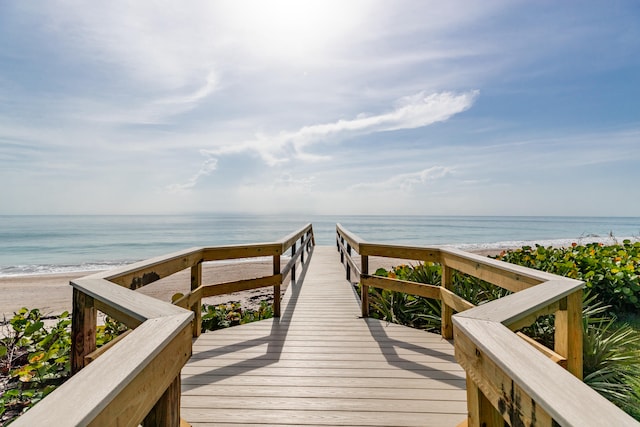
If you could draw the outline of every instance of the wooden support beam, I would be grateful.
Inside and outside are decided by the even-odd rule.
[[[199,298],[188,308],[194,313],[193,328],[193,337],[198,337],[201,333],[201,325],[202,311],[201,298]],[[202,262],[198,262],[197,264],[191,267],[191,285],[190,287],[192,292],[197,289],[202,285]]]
[[[556,363],[566,369],[567,367],[567,362],[566,358],[565,358],[554,351],[539,343],[530,337],[521,332],[517,332],[516,335],[517,335],[530,345],[535,348],[555,363]]]
[[[294,244],[291,247],[291,256],[292,260],[291,273],[291,281],[295,283],[296,277],[296,243],[292,243]]]
[[[369,287],[362,283],[362,277],[368,275],[369,265],[368,256],[364,255],[366,256],[361,256],[361,275],[360,280],[361,302],[361,313],[363,318],[369,317],[369,300],[368,295],[369,291]]]
[[[181,425],[180,407],[181,378],[179,374],[168,387],[144,419],[142,423],[142,427],[173,427]]]
[[[469,375],[467,375],[466,386],[468,411],[468,418],[465,425],[469,427],[501,427],[505,425],[502,415],[496,410],[478,386],[474,382]]]
[[[78,372],[88,363],[84,358],[96,350],[96,340],[97,312],[93,298],[87,295],[74,287],[73,292],[72,327],[72,338],[71,367],[72,375]]]
[[[281,282],[273,286],[274,290],[273,307],[274,317],[279,318],[281,315]],[[280,255],[273,255],[273,275],[280,275]]]
[[[367,286],[371,287],[391,290],[438,300],[440,299],[440,287],[432,285],[413,282],[379,276],[365,275],[361,275],[361,283]]]
[[[85,366],[94,361],[120,341],[130,333],[134,330],[133,329],[129,329],[116,337],[112,340],[97,349],[86,356],[85,357]]]
[[[241,280],[212,285],[204,285],[202,288],[202,298],[226,294],[241,291],[255,289],[263,287],[279,285],[281,284],[283,278],[281,274],[271,275],[258,278]]]
[[[346,266],[346,278],[349,282],[351,279],[351,266],[349,262],[348,262]],[[351,258],[351,247],[349,243],[347,243],[347,255],[350,260]]]
[[[442,300],[443,304],[452,309],[456,312],[460,313],[470,309],[476,307],[475,305],[471,303],[449,290],[445,288],[441,287],[440,292],[441,295],[440,299]]]
[[[444,339],[453,339],[453,327],[452,320],[453,310],[450,304],[449,305],[444,300],[441,306],[441,334]],[[453,288],[452,277],[453,270],[442,263],[441,268],[442,268],[441,279],[441,288],[440,297],[442,298],[443,294],[442,290],[450,291]]]
[[[579,379],[583,379],[583,342],[582,309],[582,291],[581,289],[567,296],[560,304],[560,308],[555,314],[555,338],[554,351],[567,359],[567,370]]]

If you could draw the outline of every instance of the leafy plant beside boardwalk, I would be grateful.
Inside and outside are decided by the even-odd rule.
[[[71,318],[68,312],[63,313],[54,319],[44,319],[39,310],[23,308],[4,324],[5,329],[0,336],[0,425],[5,425],[50,393],[70,377],[71,326]],[[213,330],[273,317],[272,305],[265,300],[255,309],[243,309],[239,302],[215,305],[203,305],[202,330]],[[97,348],[104,345],[126,330],[126,326],[107,317],[104,325],[97,326],[96,337]],[[53,325],[47,327],[45,320]]]
[[[535,247],[525,246],[519,249],[502,253],[496,259],[584,281],[587,288],[599,295],[599,300],[608,305],[616,312],[640,312],[640,242],[632,242],[625,239],[622,244],[605,246],[599,243],[591,243],[584,245],[573,244],[566,248],[555,248],[536,245]]]
[[[534,247],[527,246],[500,254],[497,259],[585,281],[586,287],[583,315],[584,349],[584,382],[640,421],[640,330],[618,319],[638,319],[637,314],[640,308],[640,287],[638,282],[640,274],[640,243],[626,240],[621,244],[606,246],[596,243],[581,246],[576,244],[568,248]],[[398,292],[370,288],[370,316],[438,333],[440,329],[440,301],[405,294]],[[483,281],[456,272],[453,276],[454,292],[476,305],[507,295],[509,292]],[[430,262],[413,266],[400,265],[389,270],[379,269],[376,275],[436,285],[440,285],[441,267]],[[545,316],[522,332],[553,349],[554,324],[552,316]]]
[[[263,300],[256,309],[243,309],[239,302],[230,302],[225,304],[211,305],[203,304],[202,311],[202,331],[215,330],[238,325],[271,318],[273,317],[273,308],[271,303],[267,300]]]
[[[38,309],[21,308],[5,325],[0,338],[0,421],[2,425],[20,415],[22,411],[36,403],[60,385],[70,376],[71,318],[69,313],[65,312],[53,319],[44,318]],[[98,327],[96,333],[96,343],[99,348],[127,329],[121,324],[106,317],[105,324]],[[46,326],[47,320],[53,325]]]

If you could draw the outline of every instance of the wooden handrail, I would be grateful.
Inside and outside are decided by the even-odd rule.
[[[126,426],[149,425],[180,426],[180,371],[191,355],[192,336],[199,334],[201,298],[222,293],[267,286],[274,286],[274,312],[279,312],[279,296],[283,275],[279,270],[280,257],[290,246],[295,248],[298,238],[301,244],[286,267],[293,272],[297,260],[315,243],[312,226],[308,225],[276,242],[189,249],[73,280],[72,348],[71,363],[74,376],[15,421],[14,426],[54,425],[59,426],[94,425],[119,425]],[[208,261],[258,257],[273,256],[274,274],[269,276],[214,285],[201,285],[202,263]],[[132,291],[187,268],[191,268],[191,293],[178,299],[175,305]],[[106,350],[96,351],[96,332],[97,309],[134,328]]]
[[[367,296],[369,286],[412,293],[441,300],[443,305],[443,337],[454,339],[456,358],[467,373],[467,401],[469,414],[467,422],[469,426],[502,426],[505,421],[513,426],[526,425],[552,426],[557,424],[569,426],[610,425],[638,425],[633,419],[582,382],[582,294],[583,282],[499,261],[451,248],[441,247],[429,248],[369,243],[337,224],[336,229],[337,247],[348,270],[355,262],[341,241],[347,241],[350,248],[356,248],[362,259],[377,256],[439,263],[442,267],[442,288],[438,295],[433,286],[372,276],[364,272],[360,279],[363,317],[369,314]],[[453,270],[481,279],[515,293],[475,307],[452,292],[450,280]],[[540,315],[555,314],[556,337],[554,351],[531,343],[512,331],[531,325]],[[447,330],[445,324],[454,326]],[[450,318],[454,310],[459,312]],[[556,362],[566,365],[565,369]]]
[[[15,421],[12,425],[27,427],[41,425],[69,426],[90,425],[111,425],[136,426],[145,419],[168,388],[179,377],[181,369],[191,355],[191,327],[192,313],[182,310],[182,314],[150,319],[142,324],[104,354],[74,376]],[[171,396],[172,404],[176,405],[175,396]]]

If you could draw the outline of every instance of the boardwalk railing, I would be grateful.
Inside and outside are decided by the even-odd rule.
[[[280,316],[280,285],[289,271],[294,281],[297,260],[304,262],[305,252],[315,243],[312,226],[308,225],[276,242],[191,249],[78,279],[73,281],[72,346],[71,366],[74,376],[15,421],[14,426],[54,425],[59,426],[94,425],[143,426],[180,426],[180,371],[191,356],[192,337],[200,334],[201,298],[243,290],[274,286],[274,316]],[[260,257],[273,257],[273,274],[265,277],[212,285],[202,284],[202,262]],[[191,268],[191,292],[171,304],[139,293],[134,290],[187,268]],[[96,349],[97,310],[122,322],[132,329],[115,343]],[[280,257],[291,248],[291,258],[281,270]]]
[[[503,426],[505,421],[512,426],[537,426],[638,425],[634,420],[582,382],[582,294],[583,282],[511,264],[450,248],[432,248],[368,243],[337,223],[335,241],[349,281],[354,272],[360,279],[363,318],[369,315],[369,287],[399,291],[442,301],[442,337],[454,340],[456,358],[467,373],[468,426]],[[368,265],[371,256],[439,263],[442,269],[441,286],[436,286],[370,275]],[[453,292],[452,274],[455,270],[514,292],[507,296],[476,307]],[[545,347],[522,334],[514,332],[533,323],[540,315],[555,314],[555,341],[553,350]],[[360,255],[359,266],[352,255],[353,250]]]

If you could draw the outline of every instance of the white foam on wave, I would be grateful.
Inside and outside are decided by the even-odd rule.
[[[29,276],[92,272],[109,270],[134,263],[136,261],[120,261],[118,262],[103,262],[85,263],[73,265],[55,265],[51,264],[41,265],[20,265],[4,267],[0,267],[0,278],[5,277]],[[244,258],[229,260],[210,261],[211,264],[246,263],[251,262],[271,262],[273,257],[269,256],[261,256],[263,257]],[[281,263],[285,264],[291,258],[287,255],[283,255]]]
[[[85,263],[73,265],[55,265],[51,264],[39,265],[20,265],[4,267],[0,268],[0,277],[32,276],[37,275],[63,274],[68,273],[77,273],[99,271],[108,270],[129,264],[131,262],[97,262],[95,263]]]

